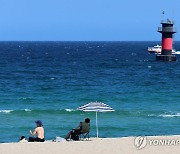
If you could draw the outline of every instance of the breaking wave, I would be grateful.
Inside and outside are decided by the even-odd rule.
[[[9,113],[15,110],[0,110],[0,113]]]

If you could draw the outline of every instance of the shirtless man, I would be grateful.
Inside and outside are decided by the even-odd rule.
[[[37,126],[32,133],[31,129],[30,132],[30,133],[32,136],[37,135],[37,137],[36,138],[32,137],[29,137],[29,142],[44,142],[45,141],[44,136],[44,129],[41,121],[39,120],[38,120],[34,122],[38,125]]]

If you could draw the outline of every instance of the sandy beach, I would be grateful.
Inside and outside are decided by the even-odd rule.
[[[179,154],[180,152],[180,136],[148,136],[144,138],[140,137],[133,137],[111,138],[91,138],[90,141],[72,141],[56,142],[52,142],[48,141],[44,143],[4,143],[0,144],[0,154],[25,154],[23,153],[30,154],[57,154],[61,153],[68,154],[72,154],[76,153],[81,154],[132,154],[166,154],[174,153],[172,154]]]

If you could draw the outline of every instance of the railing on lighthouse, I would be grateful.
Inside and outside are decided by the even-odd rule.
[[[173,27],[158,27],[158,32],[162,32],[160,33],[164,32],[168,32],[175,33],[178,31]]]

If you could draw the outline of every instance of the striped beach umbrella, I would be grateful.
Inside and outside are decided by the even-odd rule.
[[[98,115],[97,113],[100,112],[111,112],[116,111],[108,105],[104,103],[100,102],[91,102],[87,104],[79,107],[78,110],[88,112],[96,112],[96,126],[97,136],[98,139],[98,122],[97,115]]]

